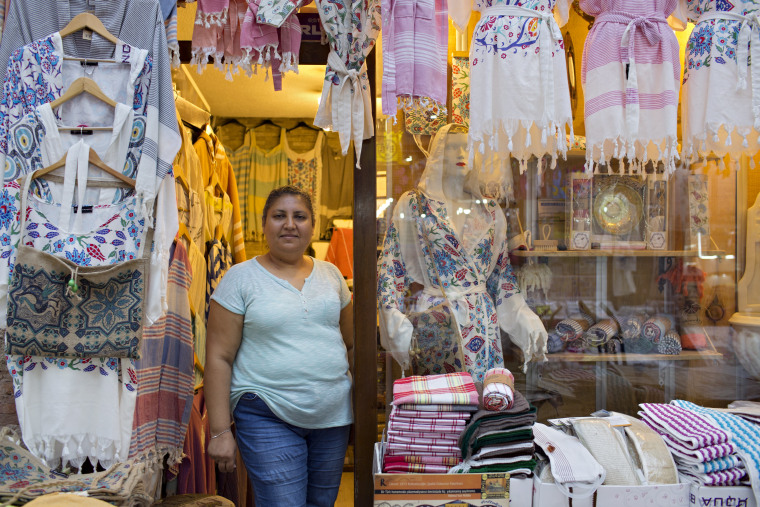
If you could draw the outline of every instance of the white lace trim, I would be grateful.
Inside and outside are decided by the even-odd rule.
[[[527,163],[534,156],[540,159],[545,156],[551,157],[550,169],[555,169],[557,157],[561,155],[565,159],[570,145],[574,142],[574,136],[571,116],[563,119],[544,122],[531,120],[509,119],[486,122],[483,128],[478,131],[473,130],[471,125],[468,146],[470,167],[473,167],[474,159],[476,151],[486,156],[496,155],[503,159],[512,156],[518,160],[521,175],[527,170]],[[540,144],[534,144],[530,131],[534,126],[540,131]],[[515,140],[518,136],[524,138],[523,149],[515,153]],[[539,173],[543,171],[543,164],[539,163],[538,167]],[[569,142],[566,133],[569,129]],[[554,143],[549,143],[552,138]],[[555,145],[553,150],[551,144]]]
[[[691,164],[705,161],[711,154],[720,158],[721,167],[725,167],[723,160],[727,155],[733,161],[737,160],[743,155],[748,155],[750,159],[750,167],[754,169],[755,164],[753,158],[760,143],[759,132],[753,127],[728,125],[721,123],[708,123],[700,134],[688,137],[684,137],[682,155],[684,162]],[[731,138],[735,136],[741,137],[741,142],[738,146]],[[750,144],[751,138],[754,138],[752,148]],[[725,139],[721,138],[725,133]]]
[[[224,8],[221,12],[213,12],[209,13],[198,11],[195,20],[195,24],[204,26],[206,28],[210,28],[213,26],[222,27],[228,23],[228,8]]]
[[[678,139],[674,136],[669,136],[661,140],[642,139],[626,140],[623,135],[616,138],[606,138],[599,143],[592,145],[587,145],[586,152],[586,162],[585,167],[587,174],[599,174],[599,168],[606,165],[614,159],[619,161],[618,174],[639,175],[646,178],[645,166],[650,162],[656,165],[661,162],[664,166],[666,175],[670,175],[675,171],[676,161],[680,160],[678,149]],[[612,143],[614,147],[612,153],[605,153],[604,148],[607,143]],[[658,153],[657,157],[649,157],[650,149],[656,149]]]
[[[34,435],[31,440],[24,438],[24,442],[29,450],[51,468],[69,464],[79,469],[88,457],[92,465],[99,464],[106,469],[115,463],[127,460],[128,449],[121,453],[121,440],[113,440],[89,434],[78,434],[76,435]]]

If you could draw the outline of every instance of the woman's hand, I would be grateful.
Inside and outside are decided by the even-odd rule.
[[[227,432],[217,437],[210,440],[207,451],[209,456],[216,462],[220,472],[233,472],[235,469],[237,445],[232,432]]]

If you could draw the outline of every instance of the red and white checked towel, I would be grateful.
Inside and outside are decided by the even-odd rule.
[[[453,438],[431,438],[414,436],[398,435],[388,435],[387,439],[389,443],[404,443],[413,444],[436,445],[457,445],[459,439]]]
[[[441,465],[428,464],[406,463],[400,463],[387,464],[383,468],[384,473],[436,473],[445,474],[453,467]]]
[[[403,451],[408,454],[419,452],[425,452],[448,453],[457,456],[461,451],[457,445],[435,445],[396,443],[387,443],[387,450]]]
[[[393,407],[391,413],[392,417],[394,414],[399,417],[426,419],[461,419],[466,420],[470,418],[471,414],[468,412],[434,411],[424,411],[400,409],[397,407]]]
[[[441,404],[421,404],[405,403],[399,404],[393,403],[397,408],[405,410],[432,412],[462,412],[469,413],[478,411],[478,407],[474,405],[463,405]],[[596,377],[592,377],[592,379]]]
[[[412,423],[394,420],[390,420],[388,427],[390,430],[403,431],[417,433],[437,433],[456,434],[457,436],[462,433],[465,427],[464,425],[453,426],[435,422],[433,423],[412,422]]]
[[[386,448],[386,456],[405,456],[412,455],[434,457],[456,458],[461,462],[461,453],[458,449],[457,452],[449,451],[413,451],[391,448]]]
[[[695,413],[677,406],[666,404],[642,403],[639,416],[660,433],[666,433],[678,440],[686,448],[693,449],[730,442],[730,435],[706,419]]]
[[[427,456],[411,455],[399,455],[397,456],[387,456],[383,459],[386,464],[393,463],[407,463],[428,464],[432,464],[448,466],[453,466],[462,461],[457,458]]]
[[[447,374],[422,376],[412,376],[399,379],[394,382],[393,394],[394,398],[393,405],[408,404],[442,404],[469,405],[477,407],[479,400],[479,395],[474,383],[470,374],[465,372],[456,372]]]
[[[511,407],[514,399],[514,378],[510,370],[503,368],[493,368],[486,371],[484,379],[483,396],[483,405],[486,410],[493,411],[502,411]]]
[[[418,438],[444,439],[448,440],[453,439],[458,439],[462,431],[443,433],[445,432],[423,432],[425,433],[418,432],[400,431],[391,429],[387,429],[387,434],[390,439],[391,436],[409,438],[407,437]]]
[[[467,422],[465,419],[440,419],[418,418],[412,418],[396,415],[392,413],[389,418],[389,421],[393,421],[401,423],[411,424],[432,425],[458,427],[462,427],[466,426]]]

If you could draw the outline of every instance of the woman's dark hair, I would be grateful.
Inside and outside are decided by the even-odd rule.
[[[281,197],[285,195],[299,196],[310,213],[312,226],[315,226],[315,215],[311,196],[306,192],[292,185],[285,185],[271,191],[266,200],[263,210],[262,225],[265,223],[268,212],[273,204]]]

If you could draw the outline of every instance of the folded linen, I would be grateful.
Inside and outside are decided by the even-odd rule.
[[[705,418],[700,416],[693,412],[673,405],[649,403],[639,404],[643,411],[638,413],[642,419],[646,418],[660,433],[664,432],[679,440],[686,448],[695,449],[712,445],[730,442],[730,435]]]
[[[473,453],[471,459],[482,459],[499,456],[507,456],[523,454],[527,453],[532,455],[535,449],[534,443],[531,439],[530,441],[512,443],[481,447],[477,452]]]
[[[532,430],[522,430],[517,432],[502,432],[492,433],[486,436],[480,436],[471,441],[469,452],[474,453],[485,447],[491,447],[505,444],[530,442],[532,440],[533,436]]]
[[[412,444],[388,442],[386,447],[387,449],[397,451],[404,451],[408,454],[412,454],[416,452],[423,452],[446,453],[453,455],[459,454],[459,448],[454,445],[434,445]]]
[[[672,454],[682,462],[697,463],[702,463],[729,456],[735,454],[737,450],[733,443],[717,444],[713,446],[708,446],[694,450],[682,446],[681,443],[669,435],[665,434],[661,434],[666,445]]]
[[[484,409],[491,411],[502,411],[512,406],[514,395],[514,378],[511,372],[505,368],[493,368],[486,371],[483,384],[483,391],[482,396]]]
[[[696,474],[703,474],[716,472],[736,468],[741,468],[744,466],[738,456],[734,455],[730,455],[722,458],[700,463],[695,463],[686,461],[682,461],[679,457],[676,457],[676,462],[679,470],[687,471]]]
[[[503,464],[482,466],[480,467],[473,467],[469,469],[467,473],[488,473],[509,472],[510,476],[526,475],[531,477],[536,465],[535,459],[527,462],[523,462],[507,465]]]
[[[386,456],[406,456],[411,455],[433,457],[437,457],[454,458],[461,462],[461,455],[460,451],[454,452],[426,451],[419,451],[411,452],[406,450],[386,448]]]
[[[467,423],[467,419],[440,419],[422,418],[406,417],[392,413],[389,417],[389,421],[393,421],[410,424],[415,423],[441,426],[464,427]]]
[[[429,464],[433,464],[449,466],[453,466],[462,461],[458,458],[412,455],[398,455],[396,456],[387,456],[383,459],[385,463],[406,463]]]
[[[480,437],[487,433],[495,431],[502,431],[522,426],[531,425],[536,421],[536,408],[530,405],[519,391],[515,390],[515,397],[512,407],[504,411],[496,412],[481,410],[475,413],[462,434],[459,441],[463,456],[468,457],[472,450],[472,444]]]
[[[479,409],[477,405],[466,405],[444,404],[427,404],[405,403],[393,403],[394,406],[399,409],[414,411],[450,412],[475,412]]]
[[[404,431],[426,433],[424,432],[439,433],[450,433],[459,435],[464,430],[465,426],[444,424],[413,422],[390,420],[388,424],[388,428],[397,431]]]
[[[406,436],[388,435],[387,440],[390,443],[422,444],[425,445],[457,445],[457,438],[431,438],[412,436]]]
[[[694,474],[689,471],[679,470],[680,476],[687,481],[697,483],[706,486],[727,486],[738,485],[745,476],[747,472],[743,469],[739,468],[732,468],[732,469],[704,474]]]
[[[394,463],[390,464],[386,464],[383,468],[384,473],[434,473],[445,474],[453,467],[449,466],[419,463]]]
[[[420,438],[441,439],[443,440],[458,439],[461,433],[460,429],[454,432],[413,432],[401,430],[397,430],[388,428],[387,431],[388,438],[392,437],[401,437],[405,438],[412,437]]]
[[[525,464],[533,459],[532,454],[525,454],[509,457],[486,458],[482,459],[471,459],[468,463],[472,468],[477,467],[502,464],[509,465],[518,463]]]
[[[393,407],[391,413],[392,417],[394,414],[399,417],[429,419],[469,419],[471,413],[467,412],[436,411],[422,411],[401,409],[397,407]]]
[[[708,418],[716,424],[731,432],[731,442],[736,446],[738,454],[744,465],[752,487],[756,502],[760,503],[760,448],[757,444],[760,440],[760,427],[734,414],[726,413],[699,406],[693,403],[682,400],[672,400],[671,404]]]
[[[407,404],[453,404],[477,406],[479,402],[479,396],[471,375],[466,372],[455,372],[447,374],[422,376],[411,376],[395,380],[393,388],[394,405]]]

